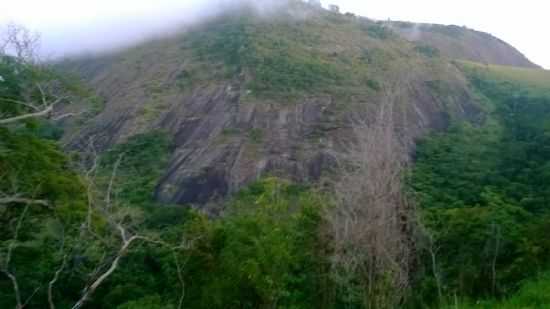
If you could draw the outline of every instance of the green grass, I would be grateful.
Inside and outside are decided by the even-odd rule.
[[[464,70],[471,75],[475,75],[483,77],[487,79],[514,84],[534,93],[541,94],[546,94],[550,95],[550,71],[546,70],[525,68],[497,65],[488,65],[466,61],[456,61]]]
[[[550,308],[550,274],[547,273],[534,280],[526,282],[520,289],[520,290],[508,298],[503,300],[470,302],[465,302],[461,304],[448,306],[449,309],[454,308],[464,309],[475,308],[480,308],[521,309],[543,309]]]
[[[243,86],[256,99],[277,99],[281,102],[290,102],[315,94],[335,95],[344,100],[346,96],[372,94],[377,92],[383,83],[385,74],[392,68],[397,68],[400,60],[409,61],[411,55],[422,61],[421,57],[406,42],[402,41],[389,29],[369,20],[362,20],[321,12],[307,19],[294,18],[296,13],[289,9],[281,11],[267,19],[247,10],[223,16],[198,26],[183,37],[182,50],[189,52],[193,55],[191,62],[201,63],[205,72],[219,72],[215,68],[222,68],[223,73],[217,76],[222,80],[238,76],[244,81]]]

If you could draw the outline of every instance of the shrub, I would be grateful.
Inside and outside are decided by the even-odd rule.
[[[440,56],[440,52],[439,49],[436,48],[428,45],[418,45],[414,47],[415,51],[429,58],[433,58],[438,57]]]

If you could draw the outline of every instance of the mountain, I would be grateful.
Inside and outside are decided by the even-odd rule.
[[[92,139],[99,150],[106,150],[135,136],[154,131],[164,132],[173,141],[168,166],[158,183],[155,194],[159,201],[178,204],[204,203],[215,197],[222,197],[257,179],[262,175],[277,175],[297,181],[319,180],[327,172],[353,136],[353,127],[358,119],[371,121],[376,110],[391,103],[396,130],[403,141],[412,148],[416,139],[432,129],[445,129],[453,119],[478,121],[484,117],[484,109],[455,59],[530,67],[536,67],[512,47],[487,34],[452,26],[378,22],[350,14],[339,14],[300,2],[293,2],[268,13],[245,5],[225,14],[183,30],[178,34],[105,55],[64,60],[58,67],[81,75],[104,99],[104,107],[92,118],[74,122],[64,139],[70,149],[83,149]]]

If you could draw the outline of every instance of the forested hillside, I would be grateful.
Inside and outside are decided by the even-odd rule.
[[[424,223],[429,232],[429,242],[428,253],[437,262],[434,266],[427,255],[426,273],[432,273],[431,287],[438,285],[443,294],[456,293],[474,298],[506,295],[517,289],[519,284],[547,269],[549,244],[544,236],[549,226],[548,158],[550,158],[548,138],[550,107],[548,72],[493,66],[484,66],[471,63],[459,63],[490,111],[489,118],[480,126],[458,122],[445,132],[435,134],[419,143],[410,183],[422,212]],[[544,297],[533,292],[532,299],[526,296],[523,305],[537,307]]]
[[[12,46],[0,52],[0,308],[116,308],[120,309],[205,308],[550,308],[550,239],[550,106],[550,73],[543,70],[464,61],[438,51],[437,47],[404,40],[388,24],[328,11],[295,1],[267,17],[248,7],[214,18],[176,35],[96,58],[81,58],[50,64],[34,58],[34,42],[23,28],[13,27],[1,46]]]

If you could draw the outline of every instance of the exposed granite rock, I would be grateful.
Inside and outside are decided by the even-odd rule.
[[[117,100],[108,101],[106,109],[85,127],[71,142],[72,147],[84,145],[91,136],[101,149],[106,149],[130,136],[143,130],[160,129],[167,131],[173,138],[174,149],[169,166],[157,186],[155,196],[161,202],[182,204],[193,203],[203,204],[213,199],[221,198],[263,175],[277,175],[299,181],[314,181],[322,177],[324,172],[334,165],[334,155],[344,141],[349,141],[352,135],[350,120],[354,114],[364,110],[364,106],[378,106],[380,97],[355,98],[353,102],[341,102],[330,96],[310,97],[291,104],[275,102],[251,101],[242,97],[246,90],[241,89],[238,83],[221,82],[214,85],[198,87],[190,93],[174,96],[165,109],[143,129],[137,125],[139,110],[136,105]],[[441,95],[429,85],[430,79],[429,72],[418,72],[403,84],[402,110],[396,114],[402,135],[413,145],[415,139],[430,129],[441,129],[446,127],[452,117],[473,119],[481,114],[467,88],[466,81],[459,79],[450,81],[452,88]]]
[[[210,62],[205,55],[197,55],[184,37],[179,36],[151,42],[103,59],[83,59],[65,65],[81,73],[105,100],[105,109],[65,137],[68,147],[74,149],[85,148],[92,139],[96,149],[105,150],[135,135],[153,130],[164,130],[172,137],[173,151],[169,164],[155,191],[155,197],[161,202],[182,204],[195,203],[202,205],[213,199],[224,197],[263,175],[277,175],[301,182],[318,181],[335,163],[335,157],[353,138],[352,119],[359,117],[369,120],[387,97],[386,84],[400,90],[393,108],[397,134],[412,150],[416,139],[432,129],[445,129],[452,119],[479,120],[483,113],[469,89],[465,76],[450,62],[443,58],[432,59],[415,53],[413,44],[396,37],[382,39],[369,37],[354,18],[330,15],[313,17],[315,28],[306,21],[300,21],[309,32],[307,44],[302,44],[300,52],[306,54],[315,47],[313,55],[325,59],[316,63],[314,72],[325,72],[320,68],[329,61],[330,68],[354,70],[353,63],[360,63],[363,75],[351,75],[355,79],[337,80],[329,92],[319,88],[301,89],[299,95],[289,99],[283,94],[272,97],[258,95],[248,88],[255,76],[247,66],[228,75],[228,66],[221,61]],[[304,69],[312,67],[299,55],[292,60]],[[287,69],[289,80],[304,72]],[[344,23],[353,28],[353,33],[341,32]],[[279,48],[263,41],[264,48]],[[334,46],[339,48],[334,56]]]

